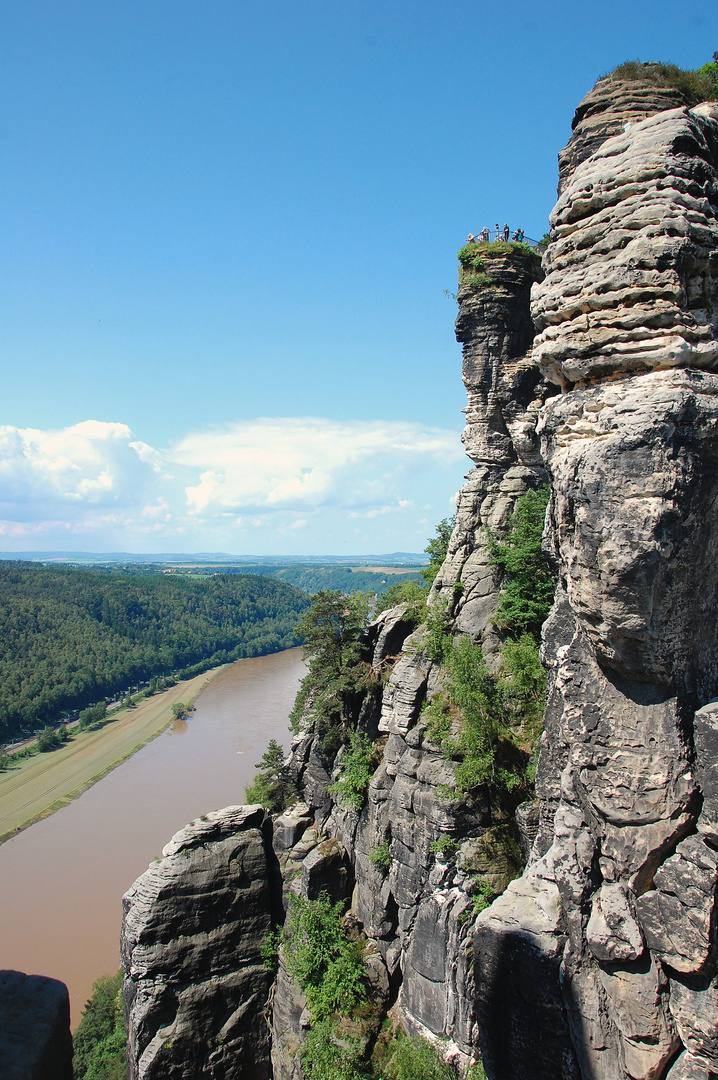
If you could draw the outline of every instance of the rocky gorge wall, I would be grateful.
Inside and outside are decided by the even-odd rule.
[[[718,1074],[718,1006],[715,977],[715,895],[718,861],[715,842],[716,656],[717,435],[718,143],[718,107],[711,103],[656,112],[608,138],[564,178],[544,265],[545,280],[534,289],[532,311],[539,332],[533,354],[542,371],[565,390],[542,411],[539,432],[552,492],[545,534],[559,578],[555,605],[545,631],[544,659],[550,671],[546,726],[537,780],[542,822],[528,870],[476,922],[476,968],[481,1038],[489,1075],[601,1078],[696,1080]],[[562,1061],[534,1063],[542,1027],[561,1021]],[[533,1001],[526,1003],[524,979],[533,987]]]
[[[488,533],[501,538],[521,495],[550,481],[545,546],[556,574],[556,598],[543,635],[549,686],[535,795],[511,815],[485,786],[456,801],[441,796],[455,769],[429,733],[422,707],[441,691],[443,673],[402,606],[386,612],[366,631],[365,660],[384,690],[365,697],[353,721],[374,743],[379,761],[360,812],[346,807],[331,787],[341,770],[309,723],[294,737],[289,762],[301,802],[272,822],[260,807],[231,808],[185,829],[127,895],[123,952],[132,1080],[163,1076],[300,1079],[299,1049],[310,1024],[305,997],[282,960],[271,992],[260,945],[280,918],[288,894],[349,900],[352,920],[363,933],[372,1000],[411,1031],[442,1040],[445,1053],[463,1066],[481,1051],[488,1080],[702,1080],[718,1075],[718,999],[715,962],[715,890],[718,874],[718,665],[716,634],[718,527],[718,105],[690,105],[672,88],[608,79],[600,81],[578,108],[571,140],[560,156],[560,190],[543,265],[527,250],[502,244],[462,256],[457,324],[468,403],[463,439],[473,467],[459,495],[455,529],[428,604],[445,613],[452,631],[480,643],[491,668],[499,668],[501,637],[492,619],[502,590],[501,568],[492,560]],[[518,828],[528,865],[520,877],[504,858],[503,837]],[[480,914],[473,902],[479,887],[495,898]],[[389,845],[388,867],[371,858],[381,845]]]
[[[392,1012],[409,1031],[443,1039],[447,1053],[464,1065],[476,1055],[478,1045],[472,953],[473,899],[479,881],[497,896],[516,872],[507,862],[503,842],[514,827],[504,808],[484,788],[456,802],[442,797],[441,788],[453,785],[453,764],[427,735],[421,712],[441,679],[441,667],[424,649],[424,626],[416,631],[403,606],[384,612],[365,634],[364,653],[369,667],[384,687],[381,695],[366,695],[354,723],[381,751],[362,811],[347,808],[330,788],[341,772],[342,755],[335,761],[323,751],[321,735],[309,723],[295,736],[288,761],[301,801],[273,822],[273,847],[284,881],[270,883],[264,902],[268,911],[293,893],[311,901],[326,893],[332,901],[350,900],[352,917],[367,937],[366,961],[373,1000]],[[501,572],[490,560],[486,529],[502,536],[521,495],[545,482],[535,429],[543,403],[555,390],[529,359],[534,330],[529,317],[530,286],[541,277],[540,260],[529,251],[500,247],[484,254],[491,276],[489,286],[466,270],[461,273],[457,335],[464,345],[464,376],[469,402],[464,442],[475,466],[461,491],[448,556],[434,584],[432,598],[456,629],[483,643],[488,658],[496,660],[498,639],[491,620],[500,596]],[[165,858],[140,878],[127,895],[123,950],[132,1080],[182,1074],[181,1061],[193,1061],[196,1076],[261,1078],[268,1075],[270,1053],[265,1038],[263,1062],[238,1054],[219,1057],[217,1035],[244,1006],[235,998],[218,1010],[214,969],[233,970],[220,929],[200,953],[164,941],[197,941],[198,921],[203,934],[232,895],[226,890],[223,845],[238,843],[239,835],[216,842],[197,821],[184,831],[198,836],[196,855],[183,843],[181,863],[175,852],[183,832],[165,850]],[[301,988],[288,976],[282,953],[267,1015],[271,1031],[271,1067],[276,1080],[302,1077],[297,1051],[306,1036],[310,1020]],[[197,894],[189,912],[171,898],[199,873],[206,890],[206,904]],[[245,927],[255,959],[267,926]],[[389,845],[391,867],[379,866],[371,857],[380,845]],[[209,1017],[200,1021],[190,1010],[207,994]],[[523,824],[526,851],[536,830],[532,819]],[[217,869],[219,888],[206,873],[205,862]],[[236,807],[208,817],[232,820]],[[449,840],[451,856],[436,847]],[[236,918],[228,907],[227,921],[235,927]]]

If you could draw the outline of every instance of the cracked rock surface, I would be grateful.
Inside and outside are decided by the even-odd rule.
[[[264,1080],[272,1075],[269,1060],[269,1031],[264,1011],[271,981],[260,954],[260,947],[270,929],[273,909],[282,893],[271,845],[271,821],[261,806],[234,806],[206,815],[177,833],[163,851],[163,856],[138,879],[123,898],[124,914],[121,948],[124,977],[123,993],[129,1038],[129,1080],[208,1078],[215,1080]]]
[[[563,156],[562,194],[552,216],[552,239],[544,261],[545,279],[532,290],[532,311],[539,331],[533,354],[546,376],[564,388],[542,408],[538,434],[552,492],[545,539],[557,567],[558,586],[554,608],[544,630],[544,658],[549,670],[545,729],[537,777],[541,821],[528,870],[478,919],[476,935],[477,979],[483,978],[478,1020],[491,1078],[658,1080],[714,1076],[718,1071],[718,998],[715,985],[716,783],[718,660],[718,514],[718,302],[718,106],[675,107],[675,101],[619,125],[636,103],[627,84],[610,88],[616,122],[579,143],[592,110],[585,111]],[[531,1045],[553,1003],[562,1063],[531,1061]],[[520,956],[525,981],[497,961],[500,956]],[[503,1021],[496,1006],[508,1000],[513,1023]],[[535,910],[550,910],[554,920],[537,921]],[[599,82],[593,103],[607,91]]]

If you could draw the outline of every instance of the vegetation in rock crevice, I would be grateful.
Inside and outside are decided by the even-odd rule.
[[[549,497],[549,487],[543,486],[538,489],[529,491],[519,499],[510,523],[509,533],[505,540],[498,541],[489,535],[489,549],[493,563],[505,571],[504,585],[494,622],[512,637],[528,633],[538,643],[541,629],[551,607],[555,590],[552,576],[542,552],[542,537],[545,515]]]
[[[533,780],[532,754],[541,728],[546,676],[538,654],[541,627],[552,604],[554,585],[541,551],[541,538],[549,492],[547,487],[527,492],[518,502],[505,540],[488,539],[493,563],[505,571],[504,587],[494,622],[507,635],[501,651],[502,663],[498,674],[491,673],[486,664],[481,646],[465,635],[454,641],[448,611],[437,602],[429,613],[423,646],[431,658],[443,665],[443,685],[423,712],[429,739],[439,744],[445,756],[455,762],[455,788],[448,792],[454,799],[465,795],[478,786],[485,785],[510,809],[529,794]]]
[[[359,593],[347,596],[338,591],[317,592],[311,607],[302,615],[295,632],[304,639],[304,654],[309,663],[309,669],[301,684],[289,721],[295,733],[302,726],[309,726],[320,736],[323,751],[329,760],[333,760],[341,746],[349,742],[362,701],[367,693],[378,693],[380,685],[367,660],[364,632],[369,610],[369,596]]]
[[[338,795],[342,804],[358,812],[362,809],[373,774],[379,763],[375,746],[365,733],[353,732],[348,745],[341,760],[341,772],[337,781],[328,788],[329,793]]]
[[[282,936],[283,957],[287,972],[296,979],[306,996],[311,1025],[298,1051],[305,1080],[459,1080],[455,1068],[446,1062],[438,1048],[423,1039],[409,1038],[401,1028],[395,1028],[386,1020],[382,1026],[383,1009],[374,1003],[364,957],[365,939],[343,916],[343,903],[332,904],[325,894],[313,901],[290,895],[288,916]],[[466,1074],[465,1080],[484,1080],[483,1068],[476,1062]],[[388,1026],[388,1038],[382,1035]]]
[[[362,942],[349,939],[342,921],[344,903],[332,904],[325,895],[314,901],[291,895],[289,899],[289,908],[284,933],[284,953],[286,969],[296,979],[306,995],[308,1008],[313,1021],[325,1020],[334,1014],[350,1015],[356,1006],[367,999],[367,987]]]
[[[272,813],[279,814],[292,802],[296,800],[297,792],[288,767],[285,763],[285,754],[281,745],[273,737],[269,743],[267,749],[260,760],[255,766],[258,774],[253,783],[245,787],[245,797],[248,804],[259,803]]]

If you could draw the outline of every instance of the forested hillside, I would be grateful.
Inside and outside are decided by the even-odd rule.
[[[362,568],[300,565],[283,567],[274,571],[273,576],[306,591],[312,595],[322,590],[340,590],[346,593],[361,591],[382,594],[392,585],[412,581],[419,582],[423,579],[419,570],[402,573],[386,573]]]
[[[226,661],[273,652],[297,644],[293,628],[309,601],[307,594],[287,584],[265,577],[225,574],[201,578],[149,573],[129,576],[25,563],[4,563],[0,567],[0,743],[59,718],[63,710],[73,710],[125,690],[130,684],[175,672],[189,676]]]

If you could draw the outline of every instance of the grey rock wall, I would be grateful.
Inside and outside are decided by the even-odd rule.
[[[73,1052],[70,1030],[70,1007],[68,991],[64,983],[47,977],[6,970],[0,972],[0,1076],[5,1080],[73,1080],[72,1060]]]
[[[291,770],[323,836],[341,845],[351,868],[339,889],[351,889],[351,910],[386,966],[391,994],[397,995],[397,1014],[410,1031],[442,1037],[459,1062],[468,1060],[478,1047],[473,958],[473,897],[478,872],[500,894],[511,874],[496,865],[495,840],[508,826],[503,813],[482,790],[471,801],[451,802],[441,796],[442,788],[453,784],[453,767],[427,737],[420,710],[436,691],[441,671],[423,650],[423,630],[412,633],[401,607],[383,614],[367,635],[368,660],[375,672],[388,674],[380,706],[362,711],[358,726],[381,741],[382,755],[361,814],[344,808],[327,790],[336,774],[311,731],[302,732],[293,740]],[[433,586],[430,602],[446,608],[456,630],[481,641],[490,659],[499,644],[490,622],[500,596],[501,580],[487,550],[487,529],[501,536],[521,494],[545,481],[536,428],[543,402],[556,391],[531,361],[530,352],[534,332],[529,313],[531,285],[542,277],[539,260],[518,250],[486,251],[483,264],[492,285],[477,285],[466,272],[460,280],[457,337],[463,345],[463,375],[469,401],[463,441],[475,466],[458,496],[457,519],[447,558]],[[294,1080],[298,1077],[296,1051],[306,1033],[307,1018],[302,997],[281,964],[273,1001],[273,1059],[275,1080]],[[309,897],[306,865],[316,859],[324,866],[318,849],[298,856],[306,862],[289,888]],[[373,863],[371,852],[388,843],[392,861],[389,870]],[[435,845],[448,838],[458,850],[453,858],[443,857]]]
[[[499,645],[490,623],[499,599],[501,580],[499,569],[492,565],[486,543],[487,529],[499,536],[504,533],[519,496],[547,481],[540,454],[537,424],[540,410],[555,388],[542,377],[531,357],[534,330],[529,311],[531,285],[543,278],[539,259],[532,255],[488,249],[483,255],[483,269],[493,284],[477,288],[466,268],[460,275],[456,335],[463,348],[463,379],[467,392],[466,425],[461,438],[474,465],[458,495],[455,527],[445,561],[435,581],[431,594],[453,615],[455,630],[482,642],[489,659]],[[405,686],[404,670],[396,670],[396,682]]]
[[[269,1026],[265,1008],[271,981],[260,954],[260,947],[281,910],[281,883],[271,845],[272,821],[261,806],[241,806],[210,813],[177,833],[163,851],[163,858],[146,870],[123,898],[124,914],[121,947],[130,1080],[200,1080],[265,1080],[271,1076]]]
[[[529,868],[477,921],[475,943],[478,1016],[488,1075],[494,1080],[574,1076],[615,1080],[657,1080],[718,1074],[718,1001],[715,984],[715,718],[718,582],[715,574],[718,422],[716,290],[718,286],[718,106],[659,111],[606,138],[584,158],[576,150],[552,219],[552,241],[544,261],[547,278],[533,289],[533,314],[540,330],[533,353],[543,371],[565,390],[543,407],[538,433],[552,491],[545,538],[558,570],[556,605],[545,628],[544,658],[550,670],[546,725],[537,778],[542,817]],[[553,1060],[540,1028],[550,1022],[559,1054]]]

